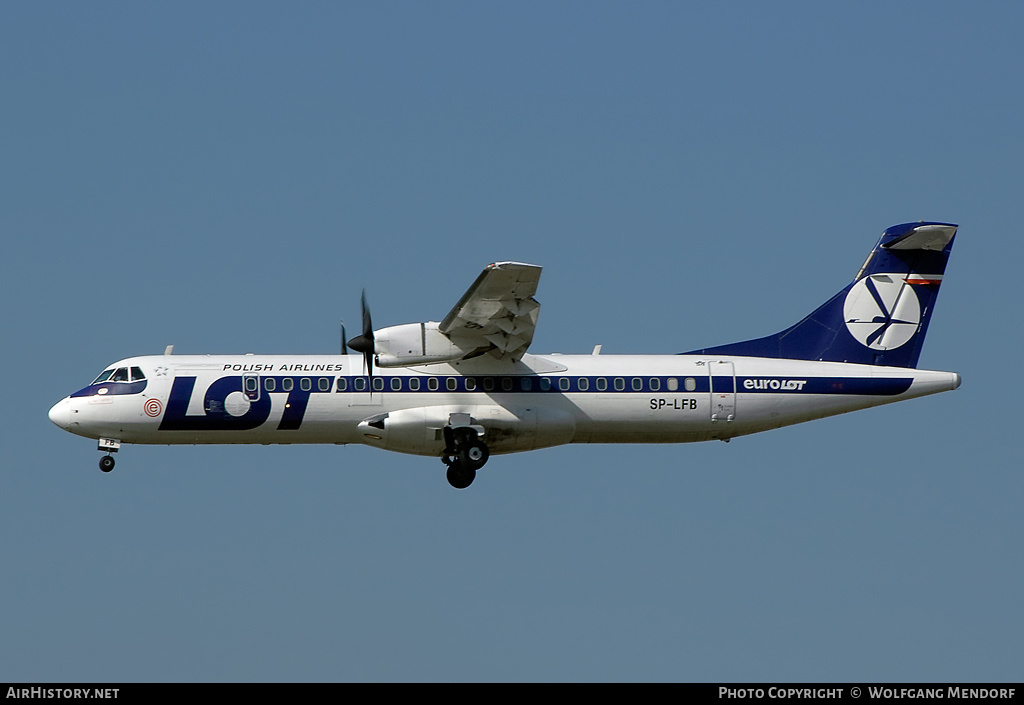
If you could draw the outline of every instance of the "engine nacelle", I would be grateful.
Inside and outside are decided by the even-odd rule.
[[[439,322],[426,322],[415,324],[407,324],[385,328],[374,332],[375,344],[374,349],[379,367],[393,367],[436,363],[459,360],[468,352],[457,346],[446,336],[438,330]]]
[[[411,454],[439,456],[446,445],[444,440],[443,429],[448,422],[450,411],[442,407],[418,407],[378,415],[367,419],[360,423],[358,427],[367,444],[389,450]]]
[[[496,405],[459,406],[451,405],[412,408],[383,413],[366,419],[357,426],[366,444],[389,450],[410,454],[439,456],[445,447],[444,428],[457,420],[460,427],[466,425],[477,430],[483,429],[481,439],[493,454],[517,452],[571,443],[575,430],[575,420],[567,410],[526,407],[509,409]]]

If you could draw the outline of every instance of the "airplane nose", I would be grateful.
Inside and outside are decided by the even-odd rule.
[[[60,401],[51,408],[48,414],[49,418],[54,424],[63,429],[67,429],[70,424],[70,401],[66,398]]]

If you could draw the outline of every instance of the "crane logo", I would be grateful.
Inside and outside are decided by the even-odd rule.
[[[863,278],[854,285],[846,296],[844,307],[844,318],[848,331],[858,342],[874,350],[888,350],[898,348],[911,340],[917,331],[921,320],[920,304],[916,294],[904,275],[896,274],[875,274]]]

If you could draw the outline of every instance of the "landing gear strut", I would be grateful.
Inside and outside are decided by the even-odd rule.
[[[471,428],[457,428],[445,427],[446,446],[442,460],[448,467],[447,474],[447,479],[451,486],[457,489],[465,489],[472,483],[475,478],[477,470],[485,464],[489,456],[489,451],[485,443],[480,440],[475,430]]]

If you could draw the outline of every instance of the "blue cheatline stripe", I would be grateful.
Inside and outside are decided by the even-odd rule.
[[[428,376],[374,375],[373,380],[374,392],[422,393],[547,394],[573,393],[597,394],[710,393],[709,376],[634,376],[630,377],[546,375],[494,376],[479,375],[459,376]],[[831,394],[893,396],[907,391],[913,382],[913,378],[808,377],[804,378],[770,376],[742,377],[720,376],[714,376],[714,391],[724,393],[807,394]],[[290,392],[322,393],[326,392],[367,393],[370,379],[366,376],[344,377],[326,376],[251,375],[259,377],[261,391],[275,393]],[[104,387],[108,390],[105,394],[117,396],[141,393],[148,386],[146,381],[126,383],[103,383],[89,386],[74,393],[73,397],[94,396]]]
[[[572,393],[601,394],[710,393],[709,376],[678,377],[670,376],[618,377],[594,376],[378,376],[374,375],[374,392],[424,393],[549,394]],[[782,394],[827,394],[888,396],[900,394],[908,390],[913,382],[913,378],[804,377],[736,377],[714,376],[714,392],[724,392]],[[367,393],[369,384],[367,376],[337,378],[346,385],[341,390],[335,382],[335,391],[346,393]]]

